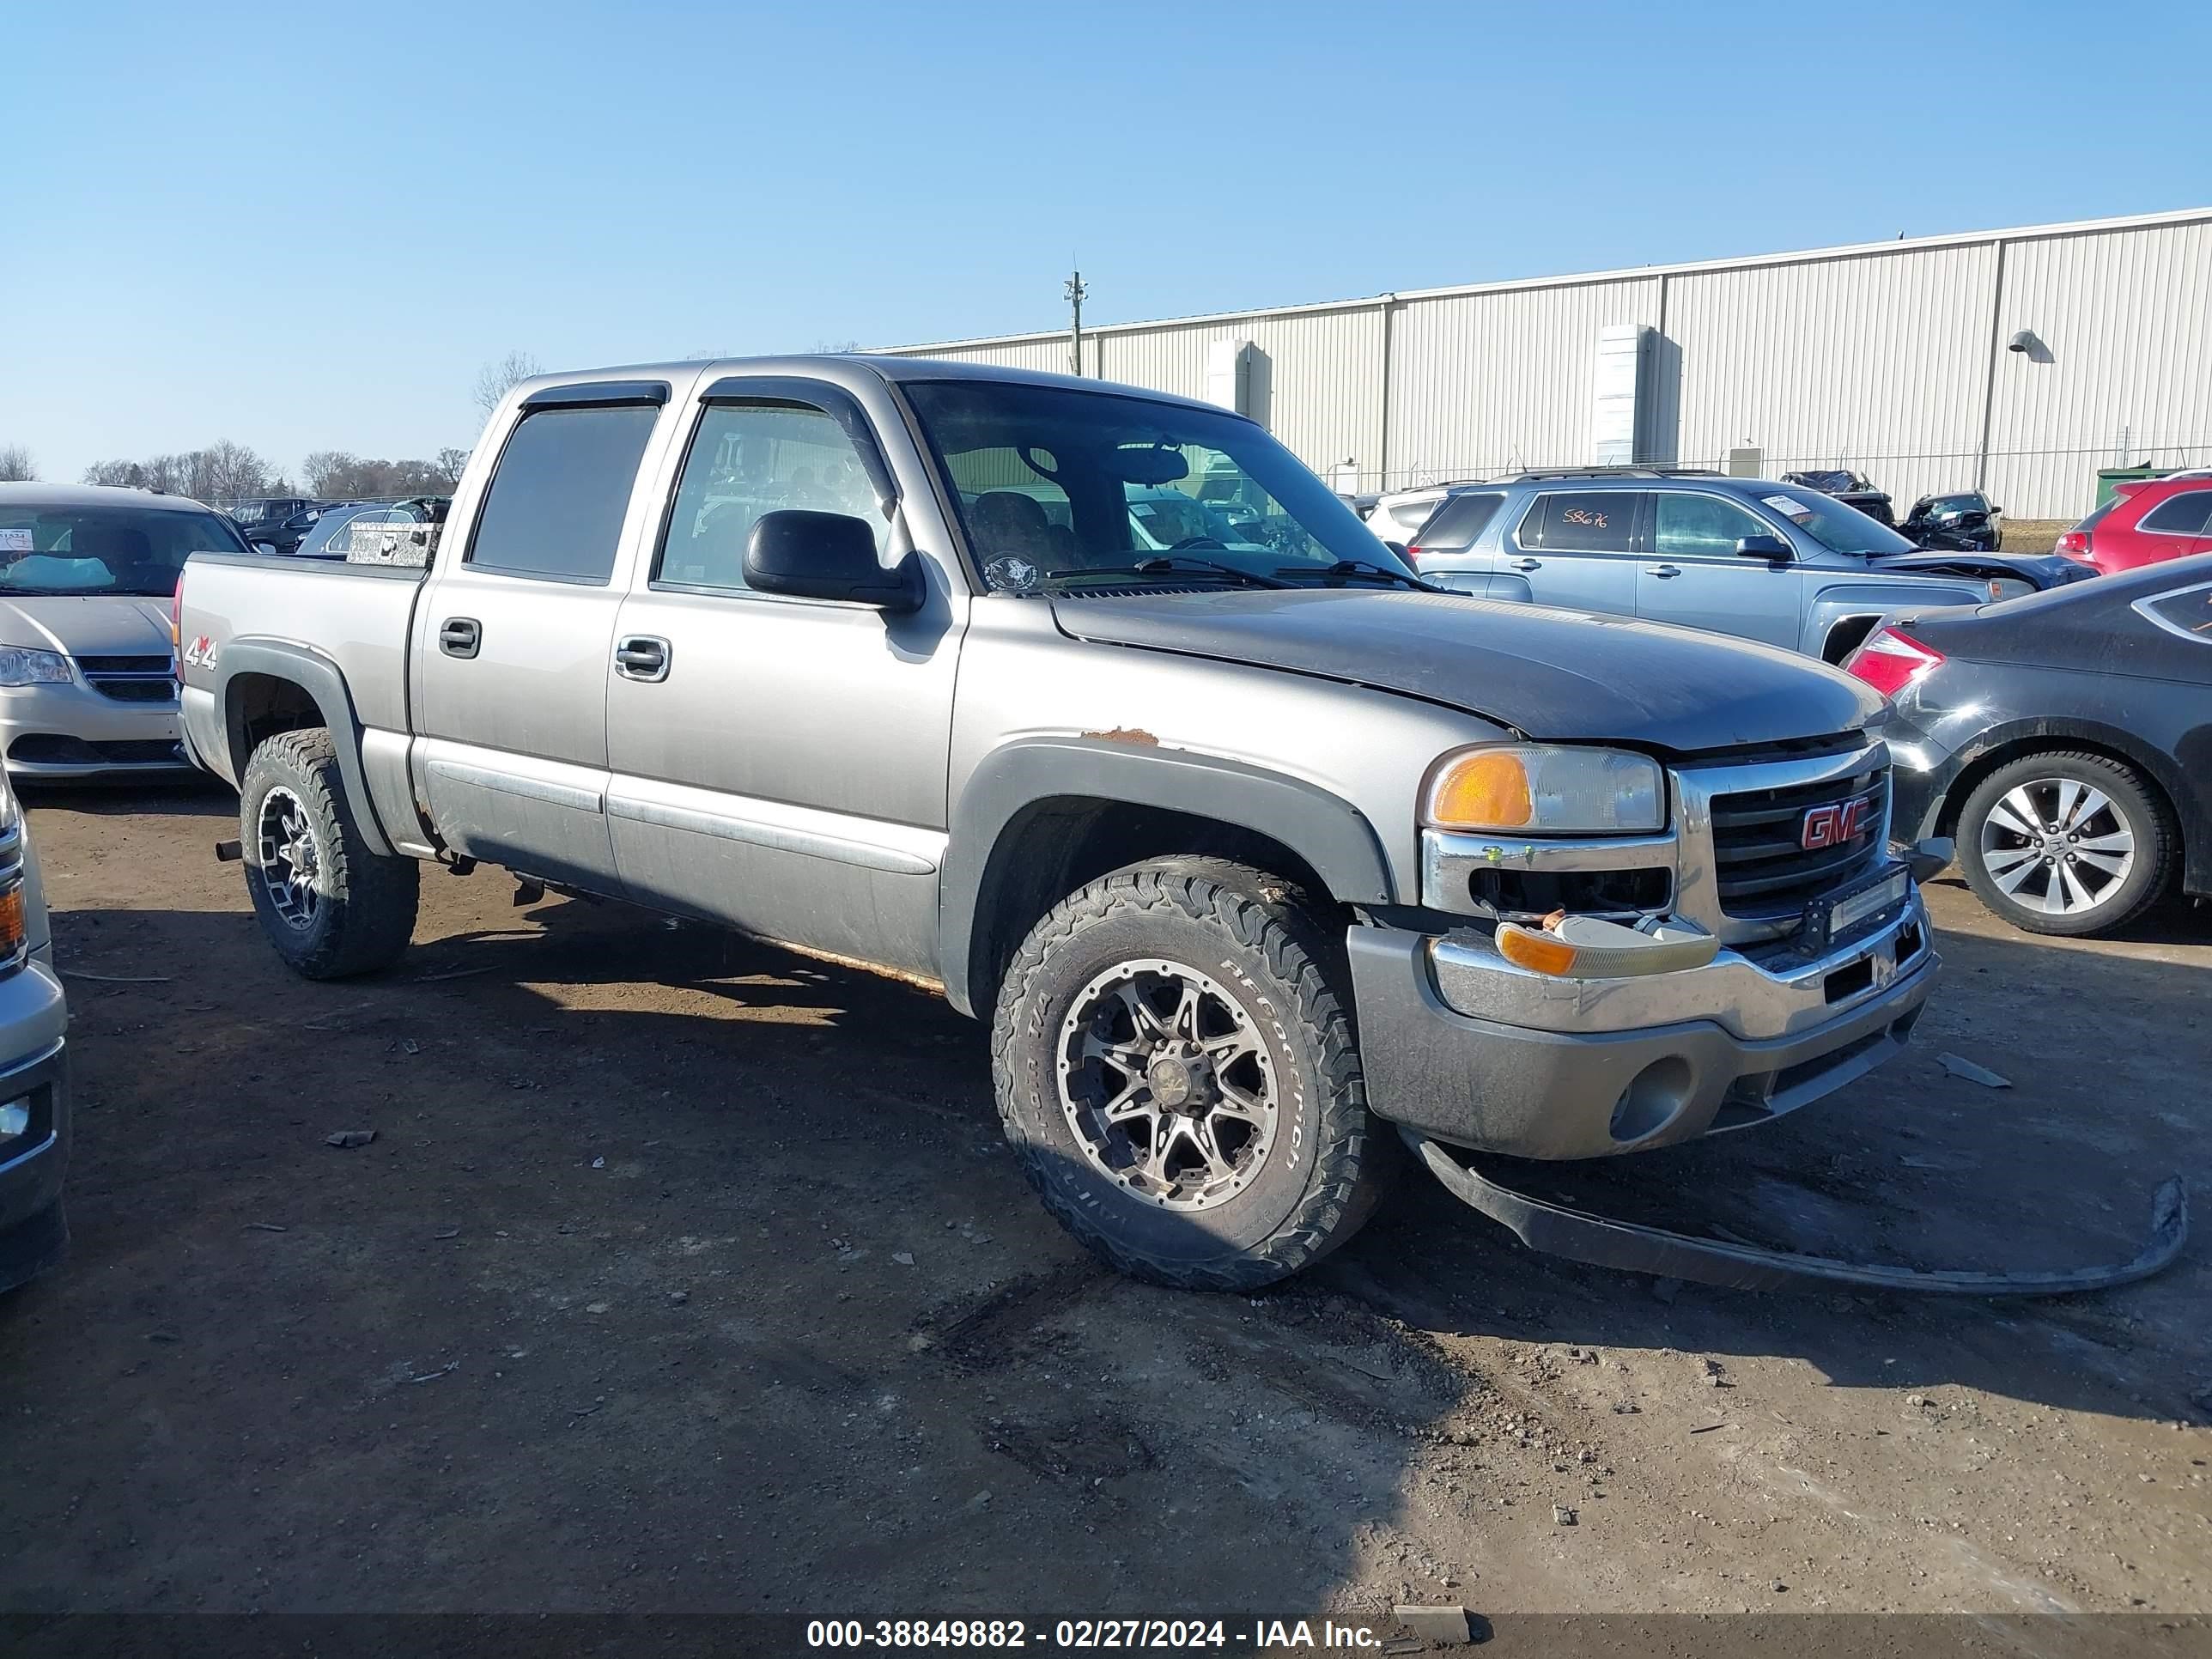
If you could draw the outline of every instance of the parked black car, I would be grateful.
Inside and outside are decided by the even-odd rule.
[[[1814,489],[1851,505],[1887,526],[1895,525],[1892,496],[1876,488],[1863,476],[1849,470],[1835,469],[1785,472],[1781,481]]]
[[[2178,867],[2184,892],[2212,896],[2212,554],[2182,559],[1996,605],[1899,614],[1886,621],[1843,665],[1893,699],[1888,736],[1893,763],[1893,839],[1954,836],[1960,867],[1976,893],[2002,919],[2030,932],[2080,936],[2121,927],[2171,888]]]
[[[336,503],[320,500],[301,501],[282,518],[268,518],[250,525],[240,524],[241,532],[256,549],[286,554],[295,552],[302,541],[313,532],[324,512]]]
[[[1921,497],[1898,527],[1900,532],[1925,550],[1997,552],[2002,546],[2002,509],[1979,490]]]

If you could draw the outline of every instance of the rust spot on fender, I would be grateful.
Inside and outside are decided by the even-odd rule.
[[[1084,738],[1142,746],[1159,746],[1159,740],[1156,735],[1139,728],[1116,727],[1108,730],[1085,732],[1080,734]]]

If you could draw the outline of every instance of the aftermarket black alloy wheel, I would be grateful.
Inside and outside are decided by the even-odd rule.
[[[1119,1270],[1182,1288],[1251,1290],[1310,1266],[1351,1237],[1369,1216],[1398,1159],[1397,1137],[1368,1115],[1341,965],[1326,930],[1281,880],[1224,860],[1182,858],[1131,866],[1097,879],[1065,899],[1033,927],[1002,981],[993,1029],[994,1080],[1006,1133],[1047,1206],[1086,1246]]]

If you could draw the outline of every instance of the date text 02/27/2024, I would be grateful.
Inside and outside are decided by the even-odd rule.
[[[1060,1620],[1048,1626],[1024,1620],[916,1619],[895,1620],[817,1620],[808,1621],[805,1635],[809,1648],[943,1650],[1037,1648],[1060,1650],[1290,1650],[1362,1651],[1380,1649],[1382,1637],[1370,1627],[1309,1620],[1256,1620],[1233,1624],[1224,1620],[1114,1619]]]

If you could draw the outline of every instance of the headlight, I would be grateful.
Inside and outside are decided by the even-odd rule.
[[[1666,824],[1663,782],[1657,763],[1642,755],[1601,749],[1537,745],[1480,747],[1447,757],[1432,771],[1423,800],[1423,821],[1446,830],[1522,833],[1534,836],[1656,833]]]
[[[68,658],[58,653],[21,647],[0,647],[0,686],[16,687],[39,683],[67,682],[73,678]]]

